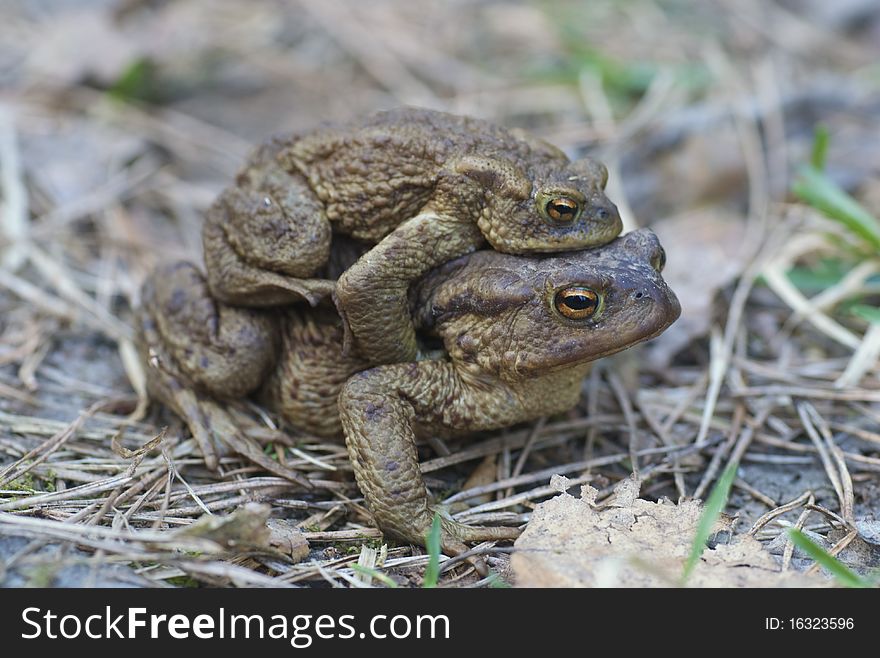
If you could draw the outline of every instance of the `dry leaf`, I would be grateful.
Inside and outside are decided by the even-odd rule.
[[[268,519],[267,524],[269,532],[268,544],[288,557],[295,563],[301,561],[308,556],[310,549],[309,543],[296,523],[283,519]]]
[[[591,504],[593,489],[584,486],[582,498],[562,494],[538,506],[524,532],[515,544],[516,551],[510,560],[515,582],[519,587],[647,587],[676,586],[691,548],[702,507],[700,501],[687,501],[677,505],[667,501],[654,503],[633,497],[634,479],[622,480],[615,493],[614,504],[595,508]],[[785,587],[822,586],[830,584],[821,576],[810,577],[796,572],[781,573],[773,557],[753,537],[739,536],[729,545],[720,545],[705,551],[687,585],[691,587]]]
[[[179,536],[209,540],[225,548],[232,549],[240,549],[244,547],[266,548],[269,544],[271,533],[267,523],[271,509],[269,505],[256,503],[249,503],[239,508],[231,514],[225,516],[209,515],[203,516],[191,525],[187,527],[176,531]]]

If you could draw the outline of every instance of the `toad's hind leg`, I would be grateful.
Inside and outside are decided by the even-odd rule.
[[[313,277],[328,261],[332,235],[323,207],[302,176],[286,172],[277,162],[276,155],[281,146],[278,142],[270,142],[259,149],[237,177],[234,185],[226,189],[208,210],[203,228],[204,253],[209,285],[213,297],[219,301],[242,306],[273,306],[287,304],[305,299],[313,305],[333,291],[335,282]]]
[[[381,366],[355,374],[346,383],[339,396],[339,410],[351,463],[359,486],[379,528],[384,532],[413,543],[425,545],[436,509],[429,503],[428,492],[419,465],[415,439],[415,426],[422,425],[436,433],[464,423],[481,430],[480,405],[471,405],[459,398],[467,394],[451,364],[439,360]],[[454,556],[468,550],[465,542],[515,539],[519,534],[518,528],[469,526],[441,516],[441,549]],[[483,391],[487,411],[499,410],[509,403],[508,395],[501,391],[492,393]],[[475,561],[479,569],[485,569],[479,561]]]
[[[202,451],[207,466],[215,470],[219,464],[215,444],[226,447],[275,474],[308,485],[299,475],[267,457],[256,442],[246,436],[221,401],[238,399],[250,394],[265,380],[277,353],[275,319],[261,310],[226,306],[210,297],[204,277],[192,264],[179,262],[159,267],[144,284],[137,320],[139,349],[147,366],[147,385],[151,396],[170,406],[187,424]]]

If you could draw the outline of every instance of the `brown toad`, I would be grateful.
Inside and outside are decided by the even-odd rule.
[[[256,307],[287,304],[305,297],[312,302],[335,290],[336,301],[357,352],[374,364],[414,360],[417,353],[416,338],[406,303],[409,284],[436,266],[481,247],[486,241],[497,251],[517,254],[569,250],[608,243],[623,228],[616,208],[603,193],[608,173],[600,163],[587,159],[571,162],[560,150],[536,138],[476,119],[422,109],[405,108],[379,113],[348,126],[319,128],[312,133],[275,138],[260,148],[209,210],[203,232],[208,284],[215,299],[231,304]],[[338,235],[349,236],[372,247],[334,283],[323,269]]]
[[[502,427],[570,409],[579,401],[582,379],[593,361],[658,335],[679,316],[679,303],[660,275],[665,255],[652,231],[633,232],[598,249],[539,256],[514,256],[487,250],[464,256],[433,271],[412,287],[408,310],[422,335],[440,338],[445,351],[438,358],[371,367],[367,359],[342,353],[343,327],[339,317],[329,304],[313,308],[302,305],[272,312],[226,306],[212,300],[202,275],[188,263],[164,267],[145,285],[140,320],[143,352],[151,354],[150,390],[183,416],[207,453],[212,439],[236,430],[217,401],[255,393],[296,427],[321,436],[344,434],[357,482],[379,527],[391,535],[421,544],[434,514],[419,468],[415,440],[420,435],[450,436]],[[456,554],[466,549],[463,542],[513,537],[515,529],[468,526],[443,518],[443,550]]]

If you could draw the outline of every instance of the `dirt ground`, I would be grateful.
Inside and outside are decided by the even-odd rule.
[[[572,491],[589,483],[600,506],[637,469],[644,501],[705,499],[728,463],[740,464],[725,511],[726,531],[713,536],[709,546],[748,535],[758,541],[780,571],[820,571],[787,537],[795,526],[859,575],[880,566],[880,243],[871,242],[880,201],[880,6],[870,0],[565,1],[239,0],[6,0],[0,8],[0,582],[9,585],[278,586],[379,585],[421,586],[428,558],[420,548],[380,540],[354,484],[343,445],[306,436],[251,402],[238,409],[266,454],[320,483],[309,492],[232,454],[209,472],[185,426],[162,406],[142,404],[142,367],[132,349],[132,315],[143,279],[160,261],[182,258],[200,262],[200,217],[255,144],[270,136],[406,104],[477,116],[529,130],[577,157],[590,154],[610,168],[609,196],[619,205],[627,229],[651,227],[669,254],[665,276],[683,304],[683,317],[659,339],[599,363],[585,383],[582,405],[568,414],[450,444],[433,440],[420,449],[428,486],[454,517],[470,523],[526,524],[538,504],[559,494],[549,477],[564,474]],[[494,574],[481,579],[466,561],[448,561],[439,583],[453,587],[517,583],[508,545],[478,547]],[[811,158],[844,219],[797,190]]]

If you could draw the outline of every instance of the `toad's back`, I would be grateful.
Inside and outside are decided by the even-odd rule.
[[[309,133],[275,138],[259,148],[207,213],[203,234],[208,285],[215,299],[234,305],[270,307],[295,303],[304,298],[314,303],[331,292],[347,328],[348,346],[378,364],[412,361],[417,357],[416,337],[405,301],[410,284],[432,268],[481,247],[486,241],[497,251],[518,254],[562,251],[608,243],[622,228],[619,214],[604,192],[608,170],[588,157],[571,163],[562,152],[539,139],[480,120],[411,108],[385,112],[339,127],[326,126]],[[330,257],[331,246],[342,235],[372,247],[334,281],[319,279]]]
[[[362,239],[377,238],[391,231],[405,217],[415,216],[434,195],[438,180],[449,163],[461,155],[476,154],[510,162],[527,172],[550,165],[564,165],[570,161],[560,150],[534,137],[496,125],[484,120],[418,108],[402,108],[375,114],[357,123],[321,128],[291,139],[279,146],[279,157],[289,171],[296,171],[305,176],[314,192],[325,205],[326,216],[340,231]]]

